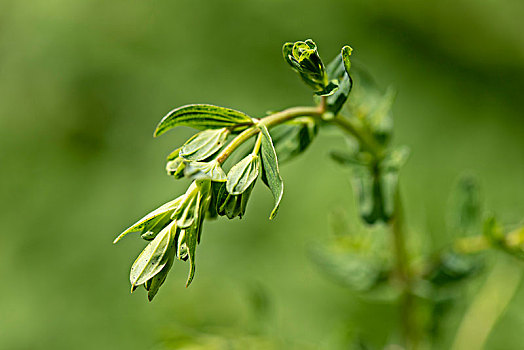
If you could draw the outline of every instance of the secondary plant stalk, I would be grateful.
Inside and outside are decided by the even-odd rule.
[[[406,244],[407,245],[405,234],[404,225],[403,209],[401,200],[399,187],[397,187],[397,191],[395,195],[395,203],[394,212],[389,224],[392,234],[395,259],[395,278],[402,292],[401,296],[402,300],[400,314],[401,312],[401,319],[402,335],[407,349],[417,349],[418,338],[414,309],[414,300],[412,292],[412,278]]]

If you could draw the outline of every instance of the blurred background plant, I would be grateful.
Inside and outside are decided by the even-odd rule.
[[[358,273],[337,272],[338,263],[319,256],[317,246],[340,240],[340,262],[358,245],[374,250],[382,242],[368,242],[360,236],[359,211],[353,197],[350,176],[330,161],[326,149],[342,150],[347,142],[326,129],[303,156],[281,167],[287,190],[277,219],[268,223],[266,213],[271,206],[272,196],[256,188],[245,220],[210,222],[199,250],[199,276],[188,290],[182,287],[186,273],[173,273],[152,304],[127,294],[128,257],[139,253],[142,243],[131,238],[116,249],[110,243],[126,222],[184,192],[187,183],[176,183],[162,174],[165,151],[186,140],[192,131],[178,132],[152,142],[150,130],[171,107],[199,101],[236,108],[260,116],[268,109],[311,103],[307,88],[290,73],[279,52],[282,42],[311,36],[320,46],[320,54],[328,60],[347,42],[357,50],[354,55],[378,81],[377,86],[395,85],[395,144],[408,144],[412,153],[400,176],[413,264],[426,274],[416,289],[417,302],[423,306],[416,323],[433,331],[439,348],[469,349],[479,343],[489,349],[521,349],[523,319],[519,310],[524,304],[520,263],[505,252],[519,255],[520,231],[507,225],[523,219],[524,127],[520,94],[524,81],[524,39],[521,28],[524,4],[512,1],[484,2],[346,1],[304,2],[282,1],[185,1],[99,2],[34,1],[30,3],[5,0],[0,5],[0,129],[1,199],[0,274],[5,282],[0,294],[0,349],[79,349],[150,348],[162,343],[168,348],[315,348],[337,349],[352,342],[361,348],[382,348],[393,341],[390,330],[398,330],[395,294],[377,287],[374,298],[361,293],[380,282],[390,259],[385,256],[358,280]],[[498,220],[487,220],[482,238],[460,228],[466,223],[448,208],[462,200],[449,200],[449,193],[477,193],[475,180],[456,181],[464,169],[476,175],[482,184],[482,201]],[[417,265],[418,256],[440,252],[432,266]],[[453,287],[465,275],[473,277],[462,289]],[[463,247],[479,248],[466,256]],[[483,252],[490,245],[501,249]],[[384,235],[377,226],[375,236]]]

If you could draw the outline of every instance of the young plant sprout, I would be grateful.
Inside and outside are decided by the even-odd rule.
[[[409,148],[391,145],[393,122],[391,111],[394,95],[391,89],[382,94],[366,75],[351,66],[352,47],[344,46],[336,57],[326,65],[321,58],[314,42],[309,40],[283,44],[284,59],[314,93],[314,105],[289,108],[266,115],[253,117],[233,109],[205,104],[192,104],[173,109],[158,124],[153,136],[159,136],[181,125],[200,130],[167,156],[166,173],[176,179],[187,178],[193,180],[185,193],[148,214],[117,237],[114,244],[130,232],[139,232],[148,243],[131,267],[130,278],[132,292],[141,284],[146,288],[150,302],[154,298],[176,260],[188,261],[189,271],[186,286],[190,285],[195,275],[197,246],[202,238],[204,222],[222,215],[230,219],[244,216],[254,185],[262,183],[272,192],[274,203],[268,219],[275,219],[284,193],[284,183],[279,171],[280,164],[303,153],[316,137],[319,129],[331,126],[339,129],[349,142],[346,151],[331,151],[332,160],[350,169],[352,185],[363,227],[383,227],[388,237],[387,244],[378,244],[379,238],[371,231],[339,235],[313,253],[314,262],[351,289],[364,293],[385,285],[395,291],[401,306],[401,337],[406,348],[413,349],[428,340],[427,329],[438,330],[431,322],[440,316],[430,313],[428,325],[421,326],[416,320],[417,299],[423,298],[437,310],[441,300],[436,297],[442,289],[467,280],[482,268],[481,252],[491,248],[497,248],[514,256],[524,257],[524,228],[516,227],[508,231],[491,217],[485,221],[483,231],[481,207],[476,182],[470,177],[459,182],[452,218],[452,229],[458,239],[447,248],[428,257],[407,249],[401,199],[399,192],[399,174],[409,155]],[[226,166],[226,161],[234,154],[238,162]],[[334,230],[347,231],[343,224]],[[244,143],[253,144],[246,150]]]

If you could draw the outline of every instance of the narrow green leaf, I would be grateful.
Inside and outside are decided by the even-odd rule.
[[[248,126],[253,124],[252,119],[247,115],[239,111],[223,107],[205,104],[192,104],[177,108],[169,112],[159,123],[154,133],[154,137],[159,136],[171,129],[178,126],[187,126],[202,130],[211,129],[218,129],[228,127],[241,126],[243,125]]]
[[[143,228],[141,232],[142,232],[141,237],[146,240],[153,240],[160,231],[172,221],[171,216],[173,214],[174,210],[172,211],[168,211],[160,215],[156,218],[146,223]]]
[[[218,182],[212,181],[211,186],[211,196],[209,208],[207,213],[206,214],[206,218],[209,219],[214,219],[218,216],[217,209],[217,203],[219,199],[218,196],[220,192],[221,186],[225,186],[225,182]]]
[[[223,145],[229,133],[228,128],[223,128],[219,129],[209,129],[198,133],[185,143],[181,149],[179,155],[186,160],[191,161],[198,161],[206,159],[216,153]]]
[[[279,172],[278,162],[276,152],[270,135],[267,129],[264,125],[260,125],[260,129],[263,135],[261,146],[261,158],[265,177],[264,177],[266,185],[270,188],[274,198],[275,204],[274,208],[271,213],[269,219],[273,219],[276,215],[283,195],[283,182]]]
[[[185,242],[187,245],[190,267],[188,278],[186,284],[186,288],[190,285],[194,277],[196,267],[195,262],[196,246],[200,240],[200,238],[203,222],[205,212],[207,211],[211,196],[211,181],[207,180],[196,182],[199,190],[196,200],[197,200],[196,207],[195,224],[186,230],[186,237]]]
[[[159,289],[164,283],[169,272],[173,265],[174,259],[176,252],[176,247],[174,247],[172,242],[168,250],[166,263],[162,270],[154,276],[149,280],[147,282],[148,286],[147,291],[148,289],[148,301],[152,301],[156,295]]]
[[[150,223],[159,217],[168,212],[174,212],[181,201],[183,196],[180,196],[174,200],[167,203],[156,209],[145,216],[137,222],[120,234],[112,243],[117,243],[121,239],[129,233],[133,232],[142,231],[147,224]]]
[[[173,222],[164,228],[153,241],[151,241],[141,253],[132,265],[130,275],[130,280],[132,287],[142,284],[160,272],[167,262],[167,261],[164,257],[167,251],[176,227],[176,222]]]
[[[243,193],[251,184],[258,177],[259,169],[259,157],[254,154],[250,154],[238,163],[233,166],[228,173],[227,178],[226,187],[227,191],[231,194],[236,195]]]

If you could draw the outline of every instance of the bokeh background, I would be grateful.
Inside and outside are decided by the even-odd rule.
[[[397,311],[389,304],[368,301],[325,278],[309,259],[308,247],[329,237],[328,213],[343,208],[356,221],[348,175],[327,158],[328,150],[344,141],[331,133],[321,134],[308,152],[282,169],[286,190],[278,217],[272,222],[267,221],[272,199],[268,191],[257,185],[245,219],[230,221],[223,219],[206,224],[199,251],[197,277],[189,289],[184,288],[187,264],[177,264],[156,299],[149,304],[142,290],[129,294],[128,269],[144,243],[134,235],[113,247],[114,237],[143,214],[183,192],[188,182],[176,182],[164,174],[164,157],[192,133],[184,128],[154,140],[151,135],[157,122],[171,108],[189,103],[209,103],[236,108],[255,116],[272,109],[311,103],[310,91],[286,65],[280,54],[283,42],[311,38],[317,42],[321,55],[328,61],[347,43],[354,48],[354,57],[364,64],[383,88],[393,84],[398,93],[394,108],[396,144],[409,144],[413,153],[403,173],[402,184],[412,239],[437,247],[449,241],[444,229],[448,194],[457,178],[464,170],[479,176],[486,205],[504,222],[519,222],[524,212],[524,26],[524,2],[512,0],[377,1],[195,0],[132,0],[128,1],[2,0],[0,4],[0,217],[0,349],[148,349],[175,337],[199,337],[210,343],[229,337],[239,339],[257,333],[283,344],[281,348],[336,348],[334,344],[347,330],[357,329],[379,347],[397,323]],[[488,349],[521,349],[524,342],[524,287],[520,288],[488,340]],[[449,318],[450,338],[461,318]],[[467,308],[467,298],[456,314]]]

